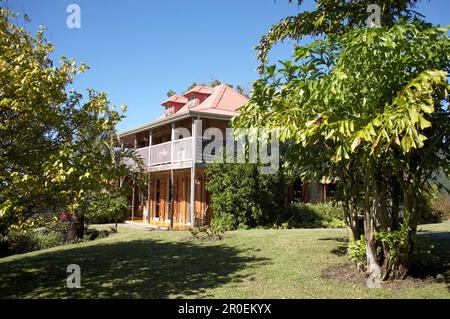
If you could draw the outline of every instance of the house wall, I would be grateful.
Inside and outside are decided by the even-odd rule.
[[[169,227],[171,214],[170,189],[170,185],[171,171],[163,171],[149,174],[149,192],[150,196],[149,215],[143,222],[154,226]],[[190,228],[191,224],[190,203],[191,169],[174,170],[174,183],[173,187],[174,193],[174,230],[184,230]],[[212,217],[211,210],[207,202],[207,197],[205,186],[205,178],[204,169],[197,167],[195,182],[195,202],[194,206],[195,212],[195,225],[208,225]],[[147,198],[142,205],[136,206],[135,216],[140,222],[139,216],[144,216],[148,203]]]
[[[202,136],[206,130],[207,129],[213,127],[213,128],[217,128],[221,130],[224,138],[225,138],[226,130],[227,127],[230,127],[230,125],[229,121],[220,120],[214,119],[202,119]]]
[[[329,185],[320,183],[314,183],[304,184],[296,180],[295,182],[288,185],[288,201],[291,203],[295,202],[314,203],[324,203],[331,199],[327,197],[327,192]]]

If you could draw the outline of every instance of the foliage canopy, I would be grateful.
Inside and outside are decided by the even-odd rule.
[[[448,175],[450,155],[449,141],[450,135],[448,101],[450,62],[448,28],[435,27],[415,17],[410,7],[417,1],[395,1],[383,2],[383,28],[361,28],[367,2],[363,1],[342,2],[341,1],[318,1],[318,7],[314,12],[301,14],[295,19],[284,20],[288,26],[282,31],[281,24],[274,26],[266,37],[266,48],[285,37],[300,38],[306,35],[322,35],[321,39],[295,49],[293,60],[281,61],[279,65],[264,66],[261,78],[254,83],[251,102],[243,108],[240,117],[235,119],[234,127],[248,127],[257,126],[282,129],[280,136],[289,149],[289,159],[284,166],[307,180],[329,175],[338,180],[346,209],[346,220],[353,233],[353,239],[359,239],[356,226],[359,213],[365,215],[365,235],[370,283],[375,284],[379,278],[403,277],[407,274],[411,259],[417,222],[423,210],[423,198],[436,182],[434,178],[441,169]],[[404,237],[395,239],[403,246],[400,257],[387,239],[398,233]],[[261,58],[265,62],[264,50],[260,48]]]

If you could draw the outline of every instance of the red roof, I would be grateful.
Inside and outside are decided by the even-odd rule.
[[[184,105],[177,113],[192,111],[209,113],[227,115],[232,116],[237,115],[239,108],[248,103],[248,99],[244,96],[237,92],[233,89],[225,84],[220,85],[213,88],[207,87],[203,87],[196,89],[197,87],[187,93],[194,91],[195,90],[200,92],[197,93],[202,93],[208,90],[210,94],[203,102],[198,105],[189,108],[189,105]]]
[[[167,106],[166,105],[171,103],[182,104],[186,104],[188,101],[187,97],[174,95],[162,103],[163,106]]]
[[[182,95],[186,96],[190,95],[193,93],[205,94],[209,95],[213,93],[214,90],[215,89],[207,86],[198,85],[196,86],[187,92]]]
[[[164,102],[163,104],[169,103],[177,103],[181,108],[175,113],[162,117],[146,126],[145,127],[157,124],[166,123],[162,120],[170,121],[170,117],[175,115],[188,116],[190,111],[201,113],[216,115],[221,115],[227,117],[232,117],[238,115],[241,107],[248,103],[248,98],[247,98],[225,84],[222,84],[213,88],[203,86],[195,87],[184,95],[190,92],[193,93],[203,94],[203,98],[201,103],[189,108],[188,103],[188,99],[184,96],[173,96]],[[125,132],[122,135],[130,134],[135,131],[139,130],[143,130],[143,126],[138,129],[136,129]],[[208,94],[205,92],[211,92]]]

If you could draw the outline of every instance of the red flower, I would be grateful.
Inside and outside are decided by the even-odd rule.
[[[69,220],[69,214],[65,213],[67,212],[62,212],[60,215],[60,220],[64,222],[65,222]]]

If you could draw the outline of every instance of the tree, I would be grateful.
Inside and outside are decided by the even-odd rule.
[[[239,127],[260,126],[284,128],[281,134],[283,140],[296,142],[288,164],[306,176],[326,174],[340,178],[347,207],[346,218],[351,228],[358,211],[364,214],[367,260],[368,286],[379,286],[380,279],[404,278],[409,270],[417,224],[422,209],[421,200],[433,182],[432,174],[442,168],[448,172],[449,156],[449,112],[445,100],[448,89],[447,76],[450,69],[449,47],[450,43],[445,29],[434,27],[417,19],[410,23],[402,19],[392,25],[377,29],[357,29],[328,36],[309,45],[297,47],[294,55],[295,61],[283,61],[279,70],[274,66],[266,67],[261,79],[254,83],[252,99],[234,124]]]
[[[30,216],[47,208],[47,203],[53,203],[55,207],[61,204],[45,186],[43,164],[47,162],[51,155],[57,152],[60,145],[69,137],[70,133],[64,126],[62,114],[71,112],[64,107],[67,96],[65,85],[72,82],[72,75],[87,68],[82,64],[79,69],[73,62],[62,58],[60,68],[53,68],[53,63],[47,56],[54,48],[44,40],[43,30],[39,31],[34,39],[22,28],[17,27],[12,23],[13,13],[0,8],[0,44],[2,53],[0,57],[0,112],[1,116],[0,137],[0,215],[2,222],[2,233],[6,232],[8,225],[17,221],[19,216],[26,215]]]
[[[117,109],[109,104],[106,94],[89,90],[87,99],[73,90],[68,92],[67,88],[73,81],[74,76],[83,72],[89,68],[84,64],[77,66],[74,60],[62,58],[59,66],[55,66],[49,55],[53,50],[53,46],[45,40],[43,28],[34,37],[24,29],[13,24],[19,16],[10,11],[0,8],[0,182],[0,234],[6,234],[11,225],[19,225],[36,216],[55,215],[66,210],[72,215],[74,227],[80,225],[70,235],[74,237],[82,237],[84,212],[89,199],[94,192],[99,192],[130,170],[127,166],[114,160],[102,145],[107,145],[110,149],[115,143],[115,126],[123,117]]]
[[[213,88],[218,86],[222,84],[222,81],[221,81],[217,79],[212,79],[207,83],[200,83],[194,82],[187,88],[186,92],[187,92],[192,89],[196,86],[208,86]],[[244,91],[244,89],[242,86],[238,86],[241,91]],[[235,87],[231,84],[229,84],[227,83],[228,86],[232,88]],[[169,92],[173,92],[171,89]]]
[[[216,79],[212,79],[209,84],[209,86],[214,87],[221,85],[222,83],[221,81]]]
[[[176,93],[176,92],[170,89],[167,93],[167,97],[169,97],[169,98],[177,94]]]
[[[308,140],[316,138],[320,141],[331,140],[334,152],[329,161],[338,163],[356,160],[362,177],[363,189],[361,199],[365,220],[365,235],[369,278],[375,286],[378,279],[403,278],[407,275],[411,260],[417,224],[423,209],[422,204],[425,192],[430,190],[433,173],[441,168],[448,169],[449,160],[448,147],[449,129],[448,124],[449,114],[444,102],[445,92],[448,88],[447,77],[450,66],[448,51],[450,43],[445,30],[428,26],[417,21],[412,24],[399,23],[391,29],[352,31],[336,40],[339,47],[339,59],[327,77],[317,81],[317,90],[309,98],[315,105],[322,98],[322,107],[316,107],[317,117],[307,124],[302,138],[304,144]],[[356,176],[350,170],[348,176]]]
[[[366,21],[368,17],[367,10],[369,5],[376,4],[380,6],[381,12],[381,21],[382,25],[389,27],[399,18],[410,19],[417,14],[413,9],[418,0],[366,0],[350,1],[328,0],[316,0],[315,10],[302,12],[296,16],[292,16],[285,18],[278,23],[272,26],[271,30],[261,38],[260,42],[257,47],[258,53],[258,59],[262,62],[258,69],[262,72],[268,60],[268,54],[273,46],[277,43],[289,39],[298,41],[307,36],[318,37],[343,34],[353,29],[367,26]],[[297,0],[298,7],[302,5],[305,0]],[[288,2],[295,2],[292,0],[288,0]]]
[[[206,85],[204,84],[197,84],[197,82],[193,82],[186,90],[186,92],[187,92],[194,88],[195,86],[200,85]]]
[[[248,98],[250,97],[250,90],[247,86],[237,85],[235,89],[238,93]]]

